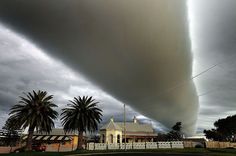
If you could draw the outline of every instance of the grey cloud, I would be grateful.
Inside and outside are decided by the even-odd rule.
[[[189,3],[191,16],[193,48],[194,58],[195,63],[194,69],[194,73],[197,73],[216,64],[219,64],[217,66],[205,74],[199,77],[194,80],[199,94],[206,93],[204,96],[200,96],[199,100],[200,106],[200,113],[198,119],[198,127],[207,128],[213,127],[213,122],[220,118],[226,117],[228,115],[236,114],[236,105],[235,101],[236,89],[236,65],[235,61],[236,57],[236,18],[236,1],[234,0],[196,0],[190,0]]]
[[[27,1],[21,0],[14,3],[7,1],[1,1],[0,10],[0,19],[13,29],[23,34],[46,51],[55,57],[60,58],[64,62],[83,74],[90,80],[113,96],[137,110],[148,117],[154,118],[170,128],[176,121],[182,121],[184,125],[184,131],[189,134],[193,134],[197,117],[198,107],[198,101],[194,84],[190,79],[192,74],[192,56],[190,50],[190,44],[185,0],[174,1],[172,0],[125,0],[113,1],[99,0],[95,1],[91,0],[71,1]],[[164,92],[185,81],[189,81],[180,87],[173,89],[169,92]],[[174,118],[169,116],[174,114]]]
[[[106,115],[110,114],[106,112],[106,109],[114,108],[118,107],[116,103],[120,102],[115,100],[104,92],[84,79],[82,75],[76,74],[68,68],[63,64],[59,62],[52,59],[45,55],[33,45],[27,41],[23,39],[18,35],[13,32],[9,32],[5,27],[0,26],[0,43],[8,43],[6,44],[0,44],[0,53],[1,57],[0,62],[0,102],[1,118],[3,118],[0,123],[1,127],[6,119],[10,108],[19,101],[19,96],[23,94],[21,93],[39,89],[47,90],[49,93],[54,95],[54,102],[59,105],[58,112],[62,108],[67,104],[69,100],[75,96],[84,95],[92,95],[96,97],[99,92],[99,97],[102,105],[106,105],[106,108],[104,108]],[[60,120],[56,121],[58,127],[60,125]],[[79,90],[74,90],[70,88],[79,88]],[[106,104],[107,101],[109,105]],[[107,100],[107,96],[109,99]]]
[[[75,73],[62,63],[46,55],[31,43],[27,41],[17,34],[0,25],[0,43],[8,43],[6,44],[0,44],[0,108],[0,127],[3,126],[5,121],[8,117],[9,109],[19,100],[19,96],[24,95],[21,93],[39,89],[48,91],[48,93],[54,95],[54,103],[58,105],[57,111],[60,113],[61,109],[65,107],[69,100],[76,96],[81,96],[85,95],[92,96],[99,102],[99,106],[103,111],[103,122],[107,121],[112,116],[122,121],[123,113],[123,103],[109,95],[88,81],[80,74]],[[141,114],[136,112],[131,108],[127,106],[127,119],[131,119],[135,115],[139,115]],[[62,127],[59,119],[55,120],[56,127]],[[160,126],[155,129],[162,129],[163,126]]]

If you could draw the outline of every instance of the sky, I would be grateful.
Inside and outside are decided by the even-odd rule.
[[[236,57],[236,32],[235,28],[236,24],[236,1],[232,0],[220,1],[222,0],[197,0],[199,1],[190,0],[189,3],[190,25],[192,45],[192,51],[194,55],[193,68],[193,76],[194,76],[201,72],[211,68],[209,71],[194,79],[199,97],[199,106],[200,106],[198,118],[198,124],[199,129],[209,128],[213,128],[213,122],[220,118],[224,118],[227,116],[236,114],[236,96],[235,98],[236,90],[236,65],[235,61]]]
[[[59,3],[57,8],[52,1],[48,5],[53,11],[45,9],[45,14],[36,11],[45,5],[19,4],[15,10],[16,5],[1,1],[0,14],[0,111],[0,127],[4,124],[9,112],[9,108],[17,102],[22,92],[40,89],[45,90],[54,95],[54,101],[59,106],[58,111],[66,105],[67,101],[78,95],[91,95],[100,102],[99,106],[104,110],[104,122],[113,115],[115,119],[122,120],[123,102],[128,105],[127,113],[129,121],[135,115],[143,121],[148,123],[151,121],[146,116],[153,120],[152,124],[160,131],[165,130],[179,120],[183,122],[186,133],[195,129],[199,133],[206,128],[212,128],[214,121],[220,118],[235,114],[236,110],[235,98],[236,90],[236,65],[235,61],[236,57],[235,49],[236,35],[236,19],[235,12],[236,2],[232,0],[221,1],[217,0],[180,1],[176,2],[159,0],[155,2],[150,0],[144,6],[142,1],[137,1],[132,9],[125,1],[114,4],[101,2],[94,4],[89,2],[81,1],[79,6],[66,3],[65,8],[72,7],[67,16],[63,14],[62,20],[69,19],[59,25],[55,19],[61,16],[60,9],[64,9]],[[25,16],[24,7],[29,8],[32,17]],[[74,8],[83,6],[80,12],[76,12]],[[157,15],[157,3],[166,7],[160,7]],[[56,121],[56,126],[61,127],[60,122]],[[77,17],[83,20],[76,21]],[[113,10],[106,9],[114,7]],[[188,8],[184,7],[188,3]],[[104,13],[112,12],[108,15]],[[46,19],[45,15],[50,15]],[[108,32],[104,36],[103,32]]]
[[[65,107],[69,103],[68,100],[72,100],[74,97],[81,96],[92,96],[99,102],[98,106],[103,110],[103,123],[108,121],[112,117],[118,121],[123,121],[123,116],[124,104],[102,90],[98,87],[87,80],[83,75],[73,71],[62,62],[52,58],[39,48],[25,39],[23,36],[1,25],[0,26],[0,70],[1,72],[0,77],[1,81],[0,86],[0,120],[0,128],[5,124],[5,120],[9,117],[10,108],[20,100],[19,96],[23,96],[23,92],[27,93],[33,90],[46,90],[50,95],[54,95],[53,102],[58,105],[57,111],[60,113],[61,109]],[[126,106],[127,120],[131,121],[135,115],[141,122],[147,123],[151,123],[148,118],[135,111],[128,106]],[[152,122],[153,126],[160,131],[164,131],[166,128],[158,122]],[[56,127],[62,127],[60,121],[56,119]]]

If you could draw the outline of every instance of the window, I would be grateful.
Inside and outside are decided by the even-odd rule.
[[[117,138],[117,143],[120,143],[120,135],[118,133]]]
[[[114,135],[110,134],[110,143],[113,143],[113,136]]]
[[[102,134],[102,143],[105,143],[105,136],[106,135]]]

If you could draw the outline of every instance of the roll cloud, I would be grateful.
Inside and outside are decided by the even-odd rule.
[[[189,37],[188,20],[185,0],[82,0],[30,0],[32,1],[22,0],[14,1],[2,0],[0,3],[0,21],[1,21],[16,31],[21,33],[52,56],[56,57],[87,77],[91,81],[118,99],[127,104],[141,113],[162,123],[168,127],[170,127],[178,121],[182,121],[184,132],[189,135],[194,133],[198,110],[198,99],[194,84],[191,80],[192,72],[192,58],[190,41]]]

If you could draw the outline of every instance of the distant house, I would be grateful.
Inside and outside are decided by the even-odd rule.
[[[77,148],[78,138],[78,132],[72,132],[64,133],[66,132],[62,129],[55,129],[57,128],[53,129],[52,130],[49,134],[44,132],[42,133],[40,133],[34,132],[33,139],[33,143],[39,144],[43,144],[47,146],[47,151],[69,151],[73,150]],[[27,136],[23,136],[22,140],[25,141],[26,141],[28,136],[26,135]]]
[[[156,139],[157,135],[154,131],[151,124],[141,124],[137,121],[136,117],[134,117],[133,122],[126,122],[126,142],[150,142]],[[120,143],[125,142],[124,123],[122,122],[114,122],[114,120],[112,117],[109,122],[100,128],[100,142],[103,143]]]

